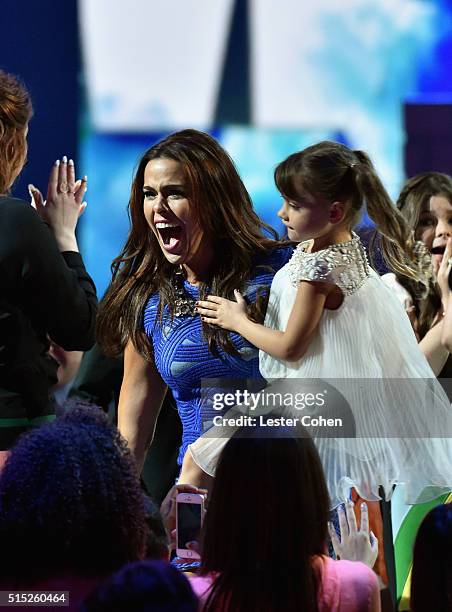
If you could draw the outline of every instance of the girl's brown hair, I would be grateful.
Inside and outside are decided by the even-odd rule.
[[[295,201],[299,198],[295,180],[310,194],[322,198],[328,202],[341,201],[349,203],[349,207],[346,213],[346,219],[351,227],[357,224],[362,214],[364,203],[366,203],[368,215],[374,222],[381,235],[380,243],[382,254],[389,267],[399,274],[415,280],[419,280],[419,272],[412,259],[412,243],[409,230],[402,215],[393,204],[370,159],[366,153],[358,150],[354,151],[339,143],[324,141],[303,150],[290,156],[276,167],[275,174],[275,182],[280,192],[286,197]]]
[[[279,244],[267,236],[276,237],[276,233],[260,220],[253,209],[250,197],[230,157],[214,138],[200,131],[189,129],[172,134],[146,151],[138,164],[129,201],[130,232],[122,251],[112,264],[112,281],[102,302],[98,318],[98,340],[106,354],[119,355],[130,338],[141,355],[148,359],[152,359],[152,349],[143,332],[143,310],[150,295],[157,290],[160,294],[159,315],[162,316],[163,307],[167,306],[172,317],[175,298],[175,267],[166,260],[155,236],[150,229],[143,212],[143,198],[144,172],[149,161],[159,158],[172,159],[182,164],[187,178],[190,200],[206,234],[214,241],[215,259],[209,284],[213,294],[233,299],[235,288],[243,288],[258,258]],[[213,353],[217,343],[230,353],[236,352],[226,331],[203,324],[203,332]],[[260,296],[250,310],[250,315],[257,320],[263,319],[265,296]],[[199,296],[204,296],[207,286],[201,284]]]
[[[420,222],[420,216],[424,206],[429,202],[432,196],[444,196],[452,205],[452,178],[446,174],[435,172],[427,172],[414,176],[407,180],[400,194],[396,204],[404,218],[414,238]],[[410,294],[413,298],[416,318],[418,325],[417,331],[421,339],[429,330],[437,319],[438,313],[442,310],[441,295],[435,278],[431,275],[426,291],[423,291],[424,287],[419,285],[416,281],[397,274],[397,280]]]
[[[25,161],[26,149],[25,129],[32,115],[32,107],[29,95],[25,87],[17,77],[0,70],[0,194],[8,193],[15,178],[19,173]]]

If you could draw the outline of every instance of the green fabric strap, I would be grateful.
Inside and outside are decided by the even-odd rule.
[[[0,428],[17,427],[32,427],[40,425],[52,421],[56,418],[55,415],[44,415],[33,419],[23,418],[0,418]]]

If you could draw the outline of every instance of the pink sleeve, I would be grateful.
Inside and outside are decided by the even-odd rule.
[[[328,559],[324,564],[322,575],[323,603],[327,604],[330,598],[335,603],[334,612],[381,612],[378,580],[376,574],[363,563],[347,561],[335,561]]]
[[[381,606],[380,587],[378,581],[377,575],[371,570],[373,575],[373,583],[371,587],[371,591],[369,603],[369,612],[381,612]]]
[[[189,581],[194,592],[199,599],[201,604],[205,602],[207,598],[212,584],[212,580],[210,576],[189,576]]]
[[[380,612],[381,608],[380,605],[379,588],[376,574],[368,567],[360,562],[343,561],[337,562],[342,566],[341,571],[341,586],[346,587],[341,589],[341,604],[340,611],[349,612]]]

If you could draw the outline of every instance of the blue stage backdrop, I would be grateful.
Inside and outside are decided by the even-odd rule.
[[[5,71],[19,75],[23,80],[31,93],[35,114],[30,124],[28,160],[27,166],[14,187],[14,195],[28,199],[27,185],[31,182],[45,192],[52,162],[66,154],[77,162],[78,158],[80,95],[80,63],[77,0],[65,0],[61,2],[50,0],[22,2],[15,0],[2,0],[0,5],[2,30],[0,38],[0,67]]]

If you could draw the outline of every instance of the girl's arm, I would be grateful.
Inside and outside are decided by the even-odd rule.
[[[198,302],[197,311],[205,322],[236,332],[258,348],[276,358],[286,361],[297,361],[305,354],[320,321],[327,297],[335,289],[334,285],[322,282],[301,281],[299,285],[295,301],[285,331],[273,330],[248,319],[246,313],[246,302],[240,294],[236,292],[237,302],[214,296],[208,296],[207,300]]]
[[[124,351],[124,375],[120,393],[118,409],[118,429],[127,441],[130,450],[134,456],[140,473],[143,467],[147,449],[153,438],[156,423],[165,395],[167,388],[154,364],[146,361],[136,350],[130,340]]]

